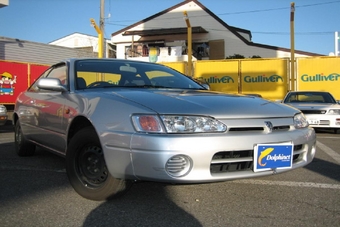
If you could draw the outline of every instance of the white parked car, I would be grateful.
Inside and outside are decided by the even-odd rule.
[[[282,102],[289,105],[294,107],[302,111],[306,117],[308,122],[310,126],[316,128],[320,128],[333,129],[335,133],[340,133],[340,106],[339,101],[335,100],[331,93],[322,91],[291,91],[293,92],[288,92]]]

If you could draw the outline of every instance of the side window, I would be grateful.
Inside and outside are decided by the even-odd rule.
[[[61,65],[61,66],[54,67],[47,76],[47,78],[56,78],[60,80],[63,85],[67,86],[68,84],[68,79],[66,75],[67,75],[67,69],[65,65]]]
[[[42,75],[41,74],[37,80],[35,80],[35,82],[29,87],[28,91],[33,92],[38,92],[39,90],[39,88],[37,86],[37,82],[38,82],[40,78],[44,78],[49,74],[52,69],[53,68],[51,68],[47,69]]]
[[[44,72],[39,78],[38,80],[36,80],[28,90],[28,91],[35,92],[41,91],[40,90],[37,86],[37,81],[39,81],[40,78],[56,78],[60,80],[63,85],[68,86],[67,69],[65,64],[62,64],[52,67]]]

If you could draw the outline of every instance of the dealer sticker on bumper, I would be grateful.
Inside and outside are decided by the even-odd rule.
[[[293,154],[293,144],[291,143],[282,143],[278,144],[257,144],[254,148],[254,172],[265,171],[269,170],[282,169],[291,168],[292,166]]]

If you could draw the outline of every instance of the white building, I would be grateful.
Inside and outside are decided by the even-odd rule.
[[[64,46],[51,45],[43,43],[34,42],[15,38],[1,37],[0,35],[0,60],[12,61],[32,63],[43,64],[51,65],[56,63],[67,58],[88,57],[96,57],[99,55],[91,50],[93,49],[85,48],[71,48]]]
[[[0,0],[0,8],[5,7],[9,5],[9,0]]]
[[[252,36],[251,31],[245,29],[234,27],[229,25],[208,9],[197,0],[185,0],[180,3],[144,19],[111,34],[111,40],[105,40],[106,44],[104,48],[104,57],[127,59],[132,58],[145,61],[167,61],[171,62],[176,61],[187,61],[188,31],[183,12],[187,12],[192,31],[192,48],[193,60],[201,59],[212,60],[219,60],[237,54],[247,57],[258,56],[262,58],[290,58],[291,53],[290,49],[252,42]],[[77,33],[69,35],[49,43],[48,44],[74,48],[91,50],[95,53],[98,53],[98,37]],[[295,57],[301,57],[320,56],[320,54],[295,50]]]
[[[116,45],[116,52],[117,58],[135,58],[146,61],[182,61],[187,59],[187,27],[183,12],[187,12],[192,30],[192,50],[193,56],[197,59],[209,59],[211,60],[224,59],[228,56],[236,54],[242,55],[246,57],[259,56],[262,58],[283,58],[290,57],[290,49],[251,42],[251,31],[230,26],[203,5],[198,0],[187,0],[174,6],[164,10],[118,31],[111,34],[111,43]],[[295,50],[295,57],[321,56],[319,54]],[[148,57],[157,53],[157,59]]]
[[[87,35],[76,32],[72,34],[61,38],[57,40],[53,41],[48,44],[52,45],[61,46],[65,47],[81,49],[86,49],[95,53],[98,53],[98,37],[92,36]],[[113,58],[117,57],[116,56],[115,51],[115,46],[111,44],[110,40],[105,40],[104,51],[104,57]]]

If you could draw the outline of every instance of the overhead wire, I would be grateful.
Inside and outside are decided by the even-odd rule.
[[[282,7],[278,8],[273,8],[257,10],[244,11],[236,12],[231,12],[215,14],[218,16],[232,15],[239,14],[244,14],[257,13],[274,11],[283,10],[290,10],[290,7]],[[317,6],[330,4],[339,3],[340,3],[340,0],[336,0],[334,1],[330,1],[326,2],[309,4],[301,5],[295,5],[295,8],[301,8]],[[327,35],[335,32],[333,31],[325,31],[321,32],[297,32],[294,34],[299,35]],[[252,31],[252,33],[257,34],[281,35],[288,35],[291,33],[285,32],[268,32],[256,31]],[[106,22],[106,24],[111,25],[125,27],[129,26],[130,25],[124,24],[119,23],[122,22],[127,22],[136,21],[134,20],[119,20],[121,21],[110,22]],[[178,17],[168,18],[170,17],[166,18],[162,18],[164,19],[159,18],[157,18],[153,20],[160,20],[158,21],[165,20],[178,19]],[[149,29],[154,29],[163,28],[160,26],[155,27],[157,26],[151,27],[152,26],[144,28]],[[211,15],[196,15],[189,18],[191,18],[209,16]],[[210,30],[216,30],[221,31],[223,30],[213,29],[209,29],[208,27],[205,29]]]

